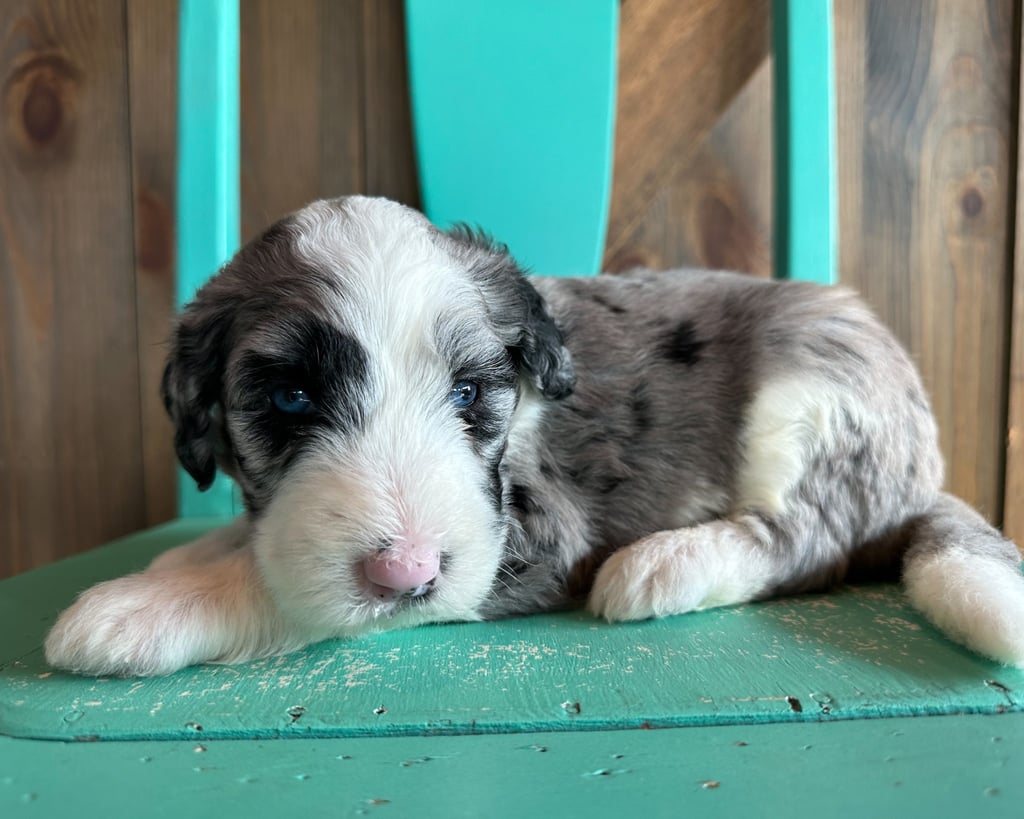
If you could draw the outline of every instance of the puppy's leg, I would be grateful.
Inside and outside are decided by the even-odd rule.
[[[755,516],[744,516],[735,520],[722,520],[687,528],[656,532],[612,554],[599,570],[588,603],[591,612],[610,620],[638,620],[745,602],[761,597],[773,586],[779,573],[779,561],[773,558],[769,535],[760,519]]]
[[[246,516],[242,516],[227,526],[212,531],[190,543],[169,549],[155,557],[148,567],[147,571],[168,569],[192,565],[199,565],[210,562],[237,549],[244,541],[250,530],[250,525]]]
[[[60,617],[45,642],[47,662],[59,668],[90,675],[150,676],[164,674],[201,662],[237,662],[294,649],[308,642],[288,628],[273,602],[256,567],[252,549],[248,545],[204,564],[155,569],[101,583],[83,593]]]

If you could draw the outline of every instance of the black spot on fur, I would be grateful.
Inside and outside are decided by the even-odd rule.
[[[504,495],[505,477],[507,470],[507,465],[504,461],[507,444],[503,444],[489,462],[489,481],[488,490],[495,508],[499,513],[504,509],[505,503]]]
[[[522,560],[515,559],[511,559],[502,563],[499,570],[504,574],[514,577],[518,577],[526,573],[532,565]]]
[[[490,400],[499,390],[514,390],[510,383],[493,381],[489,382],[481,380],[478,384],[478,398],[473,404],[459,411],[467,426],[467,434],[473,442],[474,448],[478,453],[483,453],[488,445],[504,435],[507,427],[507,420],[504,415],[496,406],[497,402]]]
[[[612,477],[602,481],[599,490],[601,494],[607,495],[612,493],[620,487],[624,483],[625,479],[621,477]]]
[[[634,427],[638,434],[642,434],[650,430],[653,423],[651,401],[647,394],[647,386],[641,382],[632,390],[630,398]]]
[[[230,387],[228,409],[240,431],[235,450],[239,468],[252,492],[247,493],[250,508],[258,507],[257,499],[270,489],[274,478],[297,457],[300,451],[324,429],[346,433],[362,426],[367,401],[368,357],[361,344],[322,320],[308,316],[294,319],[282,328],[285,339],[282,353],[271,355],[248,353],[240,358],[237,378]],[[288,414],[276,407],[272,398],[278,389],[303,390],[313,402],[314,410],[311,414]]]
[[[496,510],[501,511],[504,507],[502,469],[501,470],[500,458],[491,464],[488,489],[492,502]]]
[[[523,515],[537,514],[541,509],[533,498],[529,488],[521,484],[512,484],[510,491],[510,503],[512,507]]]
[[[870,462],[870,454],[866,446],[861,445],[853,452],[849,459],[849,464],[855,474],[863,474],[868,467]]]
[[[595,293],[591,295],[592,301],[598,305],[608,310],[612,313],[617,315],[621,315],[627,312],[625,308],[620,305],[614,304],[610,302],[601,295]]]
[[[597,419],[596,411],[574,402],[566,405],[567,410],[584,421],[593,421]]]
[[[700,354],[707,342],[698,339],[693,323],[689,320],[683,320],[673,329],[665,340],[662,349],[665,356],[671,361],[688,366],[696,364],[700,359]]]

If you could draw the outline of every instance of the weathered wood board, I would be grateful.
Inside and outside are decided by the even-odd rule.
[[[0,4],[0,83],[6,123],[0,135],[0,577],[90,547],[145,525],[145,463],[140,431],[138,336],[136,330],[129,111],[123,3],[107,0],[45,3],[23,0]]]
[[[605,624],[580,611],[487,623],[431,626],[318,645],[294,654],[233,667],[202,666],[154,680],[83,679],[51,671],[42,658],[40,642],[54,615],[82,586],[144,564],[153,553],[195,534],[198,525],[178,523],[121,541],[104,549],[0,583],[0,619],[15,626],[0,638],[0,735],[50,739],[143,739],[313,737],[483,733],[712,725],[1024,710],[1024,672],[1000,668],[946,641],[905,604],[898,589],[887,585],[849,589],[830,596],[807,596],[635,624]]]
[[[145,815],[148,819],[241,816],[415,817],[422,819],[465,817],[680,817],[922,817],[951,816],[1018,817],[1024,797],[1024,779],[1020,775],[1024,745],[1024,714],[1007,714],[1000,717],[960,716],[798,724],[578,733],[264,741],[213,741],[58,743],[0,738],[0,813],[6,817],[40,816],[82,819]]]

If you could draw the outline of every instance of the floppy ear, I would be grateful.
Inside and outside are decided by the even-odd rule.
[[[518,356],[524,369],[533,376],[533,384],[544,396],[557,400],[569,396],[575,388],[576,376],[569,350],[565,347],[563,333],[550,314],[546,303],[539,293],[516,267],[512,284],[518,291],[519,309],[521,313],[519,342],[512,347],[513,354]]]
[[[490,318],[521,369],[528,374],[535,388],[546,397],[557,400],[569,396],[575,387],[576,377],[569,350],[565,347],[563,333],[551,315],[544,299],[529,281],[506,247],[491,240],[487,235],[459,224],[444,234],[456,244],[483,293]]]
[[[204,492],[212,483],[216,472],[217,454],[227,448],[220,403],[226,344],[230,317],[227,311],[211,309],[203,303],[201,294],[188,306],[175,330],[161,388],[165,406],[175,426],[175,448],[179,461]]]

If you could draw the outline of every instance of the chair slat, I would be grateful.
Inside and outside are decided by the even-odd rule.
[[[179,140],[177,216],[178,268],[176,295],[179,307],[188,302],[202,283],[234,253],[239,243],[239,9],[237,0],[180,0],[179,114],[178,118]],[[187,474],[179,471],[179,515],[189,517],[231,515],[235,507],[232,481],[219,475],[210,489],[201,494]]]
[[[831,0],[772,0],[775,87],[775,277],[804,280],[827,284],[835,283],[838,239],[833,52]]]
[[[420,188],[426,214],[440,226],[461,221],[479,225],[508,245],[516,258],[538,273],[560,275],[596,274],[601,267],[610,201],[616,79],[618,4],[615,0],[517,0],[513,2],[480,2],[476,0],[407,0],[407,37]]]

